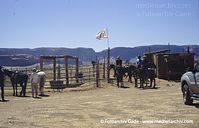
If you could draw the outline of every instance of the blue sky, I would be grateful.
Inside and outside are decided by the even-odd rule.
[[[199,0],[0,0],[0,43],[2,48],[25,48],[48,47],[66,47],[70,48],[83,47],[87,47],[92,48],[97,51],[100,51],[108,47],[106,40],[97,40],[96,37],[97,32],[107,27],[108,27],[110,46],[111,48],[116,47],[132,47],[144,45],[161,44],[169,44],[182,45],[187,44],[191,45],[195,44],[199,44]]]

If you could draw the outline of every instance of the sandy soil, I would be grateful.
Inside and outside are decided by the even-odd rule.
[[[171,127],[180,128],[182,127],[187,128],[199,128],[199,102],[195,100],[194,105],[190,106],[184,105],[182,101],[182,97],[180,89],[180,83],[176,82],[169,82],[162,80],[157,80],[157,89],[146,89],[144,90],[133,87],[133,84],[127,83],[124,84],[130,88],[118,88],[113,84],[105,84],[101,83],[102,88],[87,89],[84,91],[69,91],[66,89],[63,93],[50,91],[45,92],[50,96],[39,99],[33,99],[28,92],[28,97],[14,97],[9,95],[5,97],[10,101],[4,102],[0,102],[0,128],[12,128],[10,127],[19,128],[58,128],[75,127],[79,128],[109,127],[107,128],[116,127],[122,127],[155,128],[159,127],[162,128]]]

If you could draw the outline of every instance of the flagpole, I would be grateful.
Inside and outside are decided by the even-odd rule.
[[[98,40],[105,39],[107,40],[108,49],[107,62],[107,75],[108,83],[110,83],[110,66],[109,68],[110,64],[110,52],[109,41],[108,32],[108,28],[107,26],[105,30],[104,28],[104,30],[97,33],[96,37]]]
[[[110,48],[109,45],[109,38],[108,31],[108,27],[106,27],[107,37],[107,42],[108,48]]]
[[[108,83],[110,83],[110,52],[109,39],[108,31],[108,27],[106,27],[107,37],[108,53],[107,60],[107,75]]]

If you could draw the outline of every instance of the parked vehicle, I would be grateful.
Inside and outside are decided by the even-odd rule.
[[[181,89],[183,94],[183,98],[184,104],[189,105],[191,105],[193,102],[193,100],[199,100],[199,63],[197,63],[192,71],[189,71],[183,74],[181,78]]]

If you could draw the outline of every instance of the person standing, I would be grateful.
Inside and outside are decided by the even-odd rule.
[[[138,68],[141,68],[143,63],[143,59],[142,61],[141,56],[138,56],[137,62]]]
[[[4,96],[4,73],[1,65],[0,68],[0,81],[1,93],[2,101],[5,101]]]
[[[33,71],[30,77],[31,86],[32,92],[32,97],[34,98],[38,98],[38,87],[39,77],[37,73],[36,72],[36,68],[33,68]]]
[[[121,61],[120,56],[118,56],[116,62],[116,67],[121,65],[122,67],[122,59]]]

